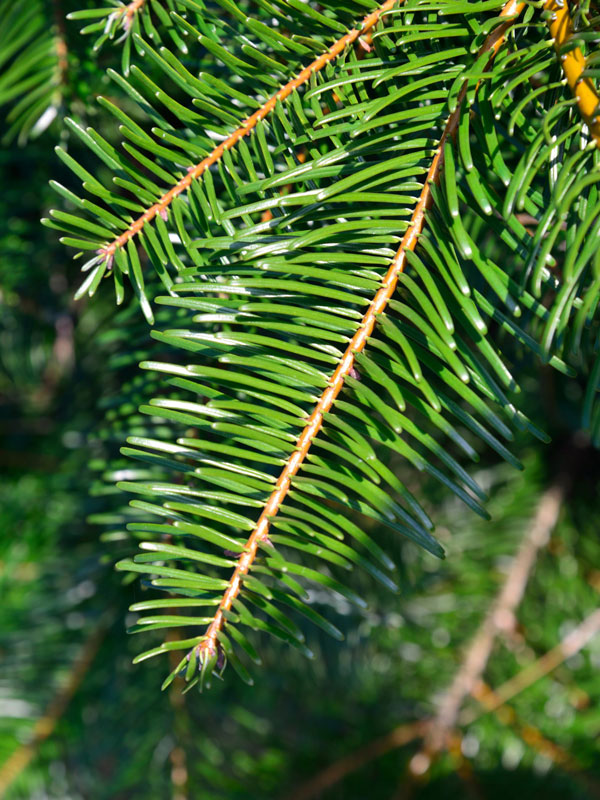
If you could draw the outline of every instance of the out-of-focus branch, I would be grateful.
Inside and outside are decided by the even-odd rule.
[[[521,721],[517,716],[513,708],[503,703],[496,692],[489,686],[482,680],[474,689],[472,693],[473,698],[482,706],[483,712],[491,712],[495,714],[501,723],[514,729],[527,745],[546,756],[555,764],[571,770],[580,769],[580,765],[576,761],[566,750],[544,736],[535,726]],[[472,718],[479,718],[482,714],[482,710],[477,710]]]
[[[495,638],[499,633],[512,630],[515,625],[515,612],[521,601],[538,553],[548,542],[557,521],[566,490],[567,476],[562,476],[542,496],[534,518],[512,562],[502,588],[467,650],[462,664],[440,702],[435,720],[427,736],[426,749],[432,752],[437,752],[446,746],[448,735],[456,725],[463,702],[473,691],[485,669],[493,648]]]
[[[350,774],[371,761],[378,758],[395,749],[403,746],[423,736],[429,723],[426,719],[399,726],[387,734],[373,741],[359,750],[338,760],[322,771],[317,774],[314,778],[303,784],[290,795],[285,800],[311,800]]]
[[[52,734],[92,664],[108,628],[108,618],[104,616],[85,641],[66,681],[49,704],[43,716],[36,722],[28,742],[17,749],[0,768],[0,798],[4,797],[9,787],[29,764],[35,755],[40,744]]]
[[[39,408],[44,409],[48,407],[54,398],[58,386],[65,376],[71,372],[74,364],[75,353],[73,320],[67,312],[59,316],[55,323],[55,337],[52,351],[49,357],[38,387],[32,397],[33,403]]]
[[[571,755],[541,734],[534,726],[519,721],[513,709],[504,704],[581,650],[600,630],[600,609],[593,612],[578,626],[565,637],[561,643],[495,690],[478,681],[470,692],[482,707],[459,717],[458,721],[462,727],[471,724],[488,712],[495,712],[504,724],[511,724],[516,728],[526,744],[547,756],[555,763],[567,769],[576,770],[580,768]],[[300,786],[287,800],[313,800],[324,791],[373,760],[413,741],[430,736],[437,723],[437,717],[400,725],[389,733],[331,764],[306,783]],[[431,759],[427,752],[421,751],[414,756],[411,762],[411,769],[415,778],[429,770]],[[456,739],[450,730],[447,739],[450,750],[456,750]]]
[[[431,762],[430,753],[440,749],[452,741],[452,731],[457,724],[469,724],[489,710],[497,709],[508,699],[526,688],[528,684],[522,675],[541,677],[575,652],[574,647],[578,644],[582,647],[593,635],[592,628],[600,625],[600,611],[596,612],[574,631],[556,648],[499,688],[503,701],[491,708],[488,700],[468,718],[459,716],[462,705],[467,696],[471,695],[480,702],[481,677],[489,659],[496,635],[512,630],[515,623],[515,612],[522,599],[539,551],[546,546],[557,522],[562,504],[570,482],[570,470],[565,468],[554,484],[542,495],[534,517],[514,558],[500,592],[466,653],[465,659],[449,689],[444,696],[435,717],[401,725],[386,735],[335,762],[297,789],[287,800],[310,800],[371,761],[413,741],[424,738],[425,748],[413,757],[410,765],[415,767],[415,774],[427,772]],[[524,740],[533,745],[533,740],[541,741],[543,737],[534,735],[535,729],[531,726],[523,726]],[[567,767],[567,761],[557,757],[556,762]],[[545,748],[546,754],[550,755],[550,748]],[[507,695],[507,687],[513,693]]]
[[[185,682],[180,676],[176,676],[169,690],[169,701],[173,710],[174,719],[173,730],[175,742],[169,756],[171,767],[172,800],[188,800],[188,780],[187,759],[186,752],[183,746],[189,728],[184,694]],[[170,668],[173,670],[178,666],[179,658],[176,651],[169,651]],[[167,635],[167,641],[173,641],[178,638],[174,629],[169,629]],[[166,609],[164,613],[168,613],[170,609]]]
[[[505,703],[527,688],[540,678],[548,674],[567,659],[581,650],[600,630],[600,609],[596,609],[554,648],[495,690],[491,689],[480,681],[471,690],[472,695],[482,707],[460,717],[457,721],[463,726],[471,724],[488,712],[497,712],[502,722],[515,725],[526,744],[548,756],[552,761],[567,769],[579,769],[578,765],[568,753],[545,737],[532,725],[520,723],[515,714]],[[385,735],[335,762],[297,789],[287,800],[311,800],[369,762],[413,741],[431,736],[437,724],[437,717],[401,725]],[[414,776],[422,775],[428,770],[431,760],[427,752],[421,751],[412,758],[411,765],[415,765]],[[450,730],[447,741],[451,750],[456,750],[456,739]]]
[[[497,693],[483,681],[474,689],[473,696],[482,706],[482,710],[476,714],[476,718],[489,711],[495,714],[501,723],[512,728],[528,746],[548,759],[554,764],[567,771],[583,786],[591,797],[600,798],[600,783],[584,771],[584,767],[575,756],[545,736],[534,726],[519,719],[514,709],[503,702]]]
[[[68,50],[66,40],[66,34],[65,17],[63,9],[59,0],[53,0],[52,5],[54,20],[56,31],[55,46],[57,59],[56,76],[56,84],[61,85],[66,83],[66,75],[68,67]]]
[[[474,687],[473,694],[485,707],[489,711],[497,710],[512,698],[555,669],[566,660],[577,653],[590,642],[592,638],[600,632],[600,608],[590,614],[556,646],[503,684],[490,695],[479,687]],[[463,714],[460,720],[461,724],[469,724],[475,718],[473,714]]]

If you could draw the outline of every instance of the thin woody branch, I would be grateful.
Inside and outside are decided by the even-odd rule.
[[[497,635],[514,627],[515,612],[521,601],[540,549],[546,545],[557,522],[566,489],[566,479],[562,478],[543,494],[532,522],[527,531],[513,560],[501,589],[466,652],[464,659],[451,684],[442,697],[435,720],[430,730],[426,749],[430,752],[436,752],[445,747],[450,734],[457,723],[464,700],[474,692],[488,663]]]
[[[183,680],[179,675],[171,686],[169,693],[169,700],[173,713],[173,730],[175,742],[169,756],[171,764],[171,771],[170,775],[173,788],[171,800],[189,800],[189,775],[186,750],[184,744],[190,737],[188,713],[185,704],[185,697],[182,691],[184,684]],[[176,669],[178,661],[177,653],[173,650],[168,653],[172,670]],[[167,640],[173,642],[176,638],[176,632],[170,628]],[[165,609],[165,614],[172,613],[172,609]]]
[[[495,711],[515,696],[551,672],[586,646],[600,631],[600,608],[592,612],[557,645],[549,651],[499,687],[490,694],[475,690],[474,695],[484,706],[487,711]],[[471,722],[471,715],[465,714],[461,721],[467,724]]]
[[[223,157],[224,153],[234,147],[238,141],[251,133],[254,128],[274,110],[278,101],[283,101],[297,89],[308,81],[313,74],[321,70],[363,35],[375,27],[385,13],[393,8],[398,0],[387,0],[364,18],[361,24],[337,40],[329,49],[301,71],[298,75],[267,100],[265,104],[247,119],[205,158],[195,166],[171,189],[161,197],[159,201],[146,210],[127,230],[112,242],[100,250],[108,258],[112,257],[117,249],[123,246],[144,228],[145,224],[160,214],[164,215],[173,200],[188,189],[194,180],[198,178]],[[127,8],[126,14],[135,6],[140,7],[145,0],[134,0]]]
[[[570,87],[576,99],[579,110],[598,146],[600,146],[600,97],[591,79],[582,77],[585,67],[586,58],[579,47],[572,49],[565,53],[561,54],[562,48],[567,44],[574,34],[573,24],[568,5],[567,0],[547,0],[544,6],[545,10],[551,12],[549,28],[554,41],[555,48],[560,57],[563,71]]]
[[[0,769],[0,798],[3,798],[11,785],[33,759],[41,743],[51,736],[88,671],[94,660],[108,629],[109,615],[105,615],[84,643],[67,679],[47,708],[43,716],[36,722],[29,741],[18,748],[7,760]]]
[[[504,704],[499,698],[494,690],[481,680],[473,690],[472,697],[483,707],[476,712],[478,717],[487,712],[493,713],[501,723],[514,729],[520,735],[524,742],[537,751],[547,756],[556,764],[570,770],[580,770],[581,766],[569,752],[544,736],[536,727],[528,723],[523,723],[517,716],[513,708]]]
[[[550,760],[553,764],[570,773],[573,777],[588,793],[590,797],[600,797],[600,786],[596,780],[586,772],[585,767],[576,756],[549,738],[533,725],[520,719],[513,708],[505,704],[491,687],[487,686],[484,682],[480,682],[471,695],[480,703],[481,707],[477,712],[476,717],[480,718],[483,714],[489,712],[493,713],[502,724],[513,729],[528,747]],[[527,687],[523,685],[521,691]]]
[[[68,67],[68,50],[66,40],[65,18],[59,0],[53,0],[52,6],[55,26],[56,30],[55,48],[57,59],[56,74],[55,82],[59,85],[66,83],[66,74]]]
[[[373,760],[380,758],[392,750],[397,749],[423,737],[430,723],[429,720],[420,720],[399,726],[390,732],[371,742],[360,750],[356,751],[334,762],[307,782],[303,784],[290,795],[286,796],[286,800],[311,800],[316,797],[321,797],[323,792],[363,766]]]
[[[520,723],[513,709],[504,706],[507,702],[525,690],[536,681],[548,674],[588,644],[592,638],[600,633],[600,610],[596,609],[589,615],[556,646],[494,691],[480,682],[472,689],[472,695],[481,707],[461,716],[459,723],[463,727],[471,724],[488,712],[497,712],[502,722],[515,727],[527,745],[549,757],[553,762],[570,771],[581,770],[581,765],[571,755],[546,737],[535,726]],[[326,790],[373,760],[417,740],[430,737],[437,727],[437,719],[432,717],[400,725],[385,735],[331,764],[297,789],[288,800],[310,800],[320,796]],[[422,751],[411,760],[411,766],[419,758],[419,768],[412,774],[423,774],[429,768],[430,758]]]
[[[449,118],[444,129],[407,229],[379,289],[362,320],[361,324],[352,338],[326,389],[322,394],[297,441],[296,449],[284,467],[248,541],[223,597],[222,601],[198,648],[212,654],[216,653],[218,635],[225,622],[225,613],[230,610],[242,587],[243,578],[248,572],[256,556],[260,542],[267,542],[272,519],[276,516],[291,487],[292,478],[297,474],[307,456],[312,442],[322,427],[325,414],[330,410],[344,385],[344,380],[353,368],[356,354],[362,352],[372,333],[379,315],[383,313],[394,293],[399,277],[405,267],[407,252],[414,250],[423,228],[426,212],[432,204],[432,194],[431,187],[439,181],[444,162],[444,145],[456,132],[460,118],[462,102],[466,94],[467,86],[466,81],[460,92],[456,109]],[[484,42],[479,54],[491,51],[496,52],[504,38],[506,32],[512,23],[508,21],[498,27]],[[525,4],[510,0],[502,9],[501,16],[511,18],[520,13]]]

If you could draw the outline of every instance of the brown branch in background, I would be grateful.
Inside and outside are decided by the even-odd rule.
[[[274,490],[268,499],[225,590],[222,600],[202,640],[196,647],[198,654],[206,653],[211,657],[216,655],[218,635],[225,623],[225,615],[231,608],[241,589],[244,577],[249,571],[254,561],[260,544],[268,542],[268,535],[272,520],[276,515],[291,489],[293,477],[298,473],[307,456],[313,441],[321,429],[325,417],[343,388],[345,378],[353,368],[356,354],[362,352],[370,337],[377,321],[377,317],[384,312],[395,291],[399,276],[404,269],[408,252],[414,250],[424,225],[426,212],[431,207],[433,199],[431,187],[439,181],[443,169],[445,144],[456,132],[460,118],[462,102],[466,94],[469,81],[465,81],[458,96],[456,109],[448,118],[425,179],[422,190],[413,212],[407,229],[379,289],[375,295],[356,332],[351,339],[327,387],[319,399],[296,443],[296,449],[286,463],[276,482]],[[500,24],[487,38],[479,51],[479,55],[486,52],[497,52],[513,20]],[[509,0],[498,16],[515,18],[524,7],[523,3]]]
[[[0,469],[26,469],[31,472],[46,472],[55,473],[62,465],[62,461],[58,457],[43,453],[20,450],[12,450],[0,449]]]
[[[59,690],[48,706],[43,716],[36,722],[28,742],[17,749],[0,768],[0,798],[4,797],[10,786],[29,764],[34,757],[41,743],[45,741],[53,732],[87,673],[97,653],[108,628],[108,620],[106,614],[89,636],[82,646],[79,654],[64,684]]]
[[[54,342],[38,386],[31,394],[30,400],[37,410],[46,410],[51,404],[55,396],[57,388],[65,377],[72,372],[75,360],[74,327],[72,316],[67,312],[58,315],[54,325],[55,331],[55,337]]]
[[[554,763],[572,772],[582,769],[577,761],[562,748],[552,742],[531,724],[521,722],[513,709],[505,705],[507,701],[513,698],[582,649],[600,630],[600,610],[595,610],[554,648],[495,690],[489,688],[480,680],[472,691],[472,697],[482,705],[480,709],[461,715],[459,722],[461,726],[470,725],[489,712],[495,713],[503,724],[510,724],[515,727],[527,745],[546,756]],[[286,796],[285,800],[311,800],[368,763],[416,740],[429,737],[437,724],[435,717],[401,725],[385,735],[331,764],[297,789],[292,795]],[[419,751],[411,761],[411,778],[419,777],[428,771],[431,761],[426,751]],[[455,750],[458,739],[450,732],[448,741],[449,747]]]
[[[519,737],[534,751],[544,756],[553,764],[570,773],[576,781],[583,786],[591,797],[600,798],[600,785],[598,781],[585,772],[583,766],[574,755],[549,739],[531,724],[522,722],[513,708],[502,702],[496,692],[484,682],[480,682],[474,691],[473,696],[483,707],[484,711],[478,713],[476,718],[489,711],[493,713],[502,724],[512,728]]]
[[[187,760],[185,751],[179,743],[171,751],[169,756],[171,764],[171,780],[173,787],[172,800],[188,800],[187,786],[188,782]]]
[[[505,705],[494,690],[481,680],[472,692],[472,697],[482,706],[485,712],[493,712],[502,724],[514,728],[523,741],[538,752],[547,756],[553,763],[570,770],[580,769],[578,762],[563,748],[551,741],[532,725],[521,721],[512,707]],[[481,711],[477,711],[477,718],[481,716]]]
[[[592,640],[600,631],[600,608],[591,613],[555,647],[525,668],[494,691],[492,700],[480,687],[473,687],[474,695],[479,701],[479,694],[485,698],[485,706],[487,711],[494,711],[537,681],[551,672],[569,658],[576,654]],[[461,724],[468,724],[472,721],[470,714],[465,714],[461,720]]]
[[[562,477],[542,495],[537,511],[513,560],[501,590],[468,648],[463,661],[450,686],[442,698],[427,744],[428,751],[436,752],[446,747],[446,739],[455,726],[464,700],[473,692],[487,665],[496,637],[499,633],[515,629],[515,612],[521,601],[539,550],[547,545],[552,531],[556,524],[566,489],[567,477]]]
[[[174,719],[173,732],[175,739],[175,743],[170,753],[169,757],[171,764],[171,782],[173,787],[172,800],[188,800],[188,782],[189,778],[186,753],[183,744],[187,737],[187,714],[185,706],[185,697],[183,693],[185,682],[181,676],[177,675],[169,689],[169,701],[173,710]],[[174,671],[178,667],[179,659],[176,651],[172,650],[168,652],[171,670]],[[177,637],[176,631],[170,627],[167,634],[167,641],[175,641]],[[173,611],[166,609],[165,615]]]
[[[462,748],[463,737],[460,733],[455,732],[449,735],[448,748],[448,753],[451,759],[453,773],[461,780],[464,789],[463,796],[464,800],[484,800],[483,792],[478,780],[472,763],[464,754]],[[429,772],[430,758],[421,750],[409,761],[409,769],[403,774],[396,791],[391,800],[409,800],[423,786],[431,779]],[[430,719],[427,726],[427,731],[434,722]]]
[[[387,734],[373,741],[369,744],[332,764],[309,781],[303,784],[290,795],[286,796],[286,800],[310,800],[371,761],[381,757],[391,751],[423,737],[428,725],[428,720],[421,720],[399,726]]]

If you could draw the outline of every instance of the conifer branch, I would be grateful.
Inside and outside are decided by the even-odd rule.
[[[284,467],[239,560],[217,611],[202,640],[197,647],[197,653],[206,652],[212,659],[218,651],[218,635],[225,622],[225,615],[231,608],[241,589],[244,575],[248,573],[261,543],[267,543],[270,525],[290,490],[293,478],[298,472],[306,458],[312,442],[322,427],[325,415],[332,407],[344,385],[344,379],[352,372],[356,354],[362,352],[372,333],[379,315],[384,312],[395,291],[399,276],[405,268],[407,253],[414,250],[424,225],[425,215],[433,200],[431,187],[438,183],[444,163],[444,149],[446,142],[455,135],[461,115],[461,107],[467,91],[466,81],[459,94],[456,108],[447,121],[425,179],[424,184],[407,229],[379,289],[364,316],[359,327],[347,347],[327,387],[321,396],[297,441],[296,449]],[[484,42],[478,56],[490,51],[495,54],[500,46],[514,18],[518,17],[525,4],[510,0],[503,8],[500,15],[512,19],[497,27]]]
[[[143,229],[144,225],[160,214],[164,216],[173,199],[187,190],[195,179],[199,178],[208,169],[222,158],[225,152],[234,147],[238,141],[251,133],[254,128],[274,110],[278,101],[283,101],[297,89],[308,81],[314,73],[318,72],[334,60],[350,45],[374,27],[386,12],[392,9],[398,0],[386,0],[380,6],[364,18],[361,24],[337,40],[329,49],[301,71],[298,75],[267,100],[264,105],[247,119],[205,158],[189,170],[187,174],[173,187],[161,197],[159,201],[149,208],[122,234],[100,251],[108,260],[112,259],[116,250],[124,245]],[[128,7],[142,4],[145,0],[135,0]]]
[[[573,24],[568,5],[567,0],[547,0],[544,9],[552,14],[549,25],[550,32],[554,40],[554,46],[560,58],[563,71],[570,87],[576,99],[579,110],[598,146],[600,146],[600,97],[591,78],[581,76],[586,67],[586,59],[579,46],[561,54],[562,49],[568,44],[574,33]]]

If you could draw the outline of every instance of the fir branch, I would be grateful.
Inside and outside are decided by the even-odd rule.
[[[439,182],[443,167],[446,142],[453,137],[457,129],[468,85],[466,81],[460,91],[455,111],[449,117],[437,147],[407,229],[379,289],[347,347],[326,389],[322,394],[297,441],[296,449],[284,467],[268,500],[248,540],[213,619],[206,632],[205,636],[195,649],[198,654],[206,653],[208,658],[214,659],[218,650],[218,635],[225,622],[225,615],[231,608],[242,587],[243,578],[249,571],[255,559],[260,544],[269,542],[268,536],[271,521],[277,514],[291,487],[291,482],[305,460],[313,440],[318,435],[323,423],[324,416],[332,407],[344,385],[344,379],[353,371],[356,354],[362,352],[372,333],[379,315],[384,312],[395,291],[399,276],[404,269],[408,252],[414,251],[423,227],[427,210],[431,207],[433,200],[431,187]],[[489,35],[479,51],[478,57],[491,50],[494,55],[502,43],[508,29],[523,9],[525,4],[510,0],[500,12],[500,16],[510,18]]]
[[[574,34],[573,22],[569,10],[567,0],[547,0],[543,8],[551,14],[549,25],[550,32],[553,38],[556,51],[560,58],[563,71],[570,87],[576,99],[579,110],[598,146],[600,146],[600,118],[598,114],[600,102],[600,98],[592,80],[588,77],[582,77],[586,66],[586,59],[580,47],[566,50]]]
[[[195,179],[199,178],[210,167],[220,161],[225,153],[236,145],[238,141],[251,133],[254,128],[274,110],[278,101],[282,102],[301,86],[308,82],[312,75],[336,59],[342,52],[375,26],[386,12],[392,9],[398,0],[387,0],[364,18],[359,27],[352,29],[333,44],[326,52],[322,54],[277,92],[269,98],[266,103],[246,120],[205,158],[195,166],[190,168],[186,175],[138,218],[131,225],[126,231],[101,250],[107,261],[113,257],[117,249],[123,246],[144,228],[145,224],[159,215],[164,216],[173,199],[187,190]],[[134,0],[139,4],[141,0]]]

